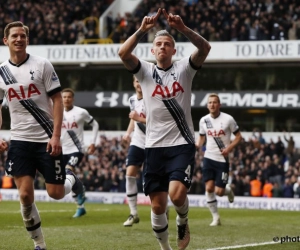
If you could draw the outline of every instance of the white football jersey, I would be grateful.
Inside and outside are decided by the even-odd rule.
[[[0,65],[0,103],[2,103],[5,95],[9,108],[11,123],[11,140],[16,140],[38,142],[48,142],[52,136],[53,130],[53,104],[50,97],[54,94],[61,91],[60,83],[52,65],[48,60],[37,56],[28,55],[27,59],[22,63],[18,65],[14,64],[8,60],[4,62]]]
[[[90,124],[93,122],[94,118],[89,114],[87,110],[76,106],[72,106],[74,107],[68,111],[64,110],[61,139],[62,147],[63,154],[69,154],[77,152],[85,152],[84,143],[84,123]]]
[[[220,112],[220,115],[216,118],[212,118],[210,114],[207,115],[201,118],[199,124],[199,135],[206,135],[206,149],[204,155],[204,157],[217,161],[222,162],[226,162],[224,157],[221,153],[220,149],[225,148],[230,144],[231,134],[238,132],[239,128],[236,122],[233,117],[226,113]]]
[[[193,78],[197,70],[192,68],[187,57],[173,63],[170,68],[164,70],[151,63],[141,60],[141,67],[135,75],[139,82],[142,88],[143,95],[146,111],[146,148],[153,147],[167,147],[186,144],[194,144],[194,131],[191,113],[191,90]]]
[[[134,121],[134,131],[132,136],[130,145],[133,145],[143,149],[145,148],[145,139],[146,127],[144,123]],[[146,115],[144,103],[143,99],[139,99],[138,100],[137,95],[134,95],[129,98],[130,110],[133,111],[135,110],[138,114],[141,117],[146,118]]]

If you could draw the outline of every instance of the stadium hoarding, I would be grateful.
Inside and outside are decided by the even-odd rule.
[[[234,203],[229,203],[227,197],[218,197],[218,208],[250,209],[271,210],[292,211],[300,211],[300,200],[291,198],[276,198],[254,197],[246,197],[236,196]],[[87,202],[95,203],[112,204],[123,204],[127,202],[127,198],[126,193],[106,192],[86,192]],[[66,195],[63,199],[59,200],[55,200],[49,197],[46,190],[35,190],[35,201],[54,202],[74,202],[71,194]],[[0,189],[0,193],[3,201],[19,201],[19,195],[17,189]],[[188,195],[190,207],[207,207],[207,204],[205,195]],[[140,192],[138,195],[138,204],[143,205],[150,205],[150,199]],[[172,202],[169,200],[168,206],[172,206]]]
[[[300,106],[300,92],[294,91],[288,91],[284,92],[280,91],[262,91],[258,92],[242,91],[228,91],[224,92],[217,92],[220,98],[223,108],[246,108],[253,109],[251,108],[259,109],[257,108],[266,109],[298,109]],[[134,93],[129,91],[128,92],[122,91],[119,92],[113,91],[93,92],[84,91],[80,92],[76,92],[76,97],[75,104],[82,107],[87,108],[128,108],[129,104],[128,99]],[[201,108],[206,107],[208,95],[212,92],[204,91],[193,91],[192,95],[191,104],[193,108]]]
[[[260,41],[238,42],[210,42],[212,48],[206,60],[207,63],[240,62],[248,63],[253,62],[290,62],[299,61],[300,49],[300,41],[298,40],[294,41],[289,40],[285,41]],[[100,44],[94,45],[85,44],[83,45],[31,45],[27,48],[28,53],[37,55],[46,58],[54,64],[78,65],[81,64],[115,64],[122,65],[121,61],[118,55],[120,44]],[[152,43],[140,43],[136,48],[134,52],[138,58],[149,61],[154,61],[154,57],[151,52]],[[190,56],[195,49],[195,46],[191,43],[176,43],[176,53],[173,58],[175,60]],[[6,46],[0,46],[0,63],[9,58],[9,52]]]

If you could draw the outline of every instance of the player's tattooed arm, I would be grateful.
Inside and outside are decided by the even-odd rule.
[[[187,27],[186,28],[182,33],[198,48],[192,53],[191,58],[192,63],[197,67],[200,67],[203,63],[208,55],[209,51],[210,51],[211,47],[207,40],[200,35],[194,31]]]

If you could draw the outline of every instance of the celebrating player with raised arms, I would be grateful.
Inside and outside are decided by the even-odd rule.
[[[139,29],[120,46],[119,55],[126,68],[135,75],[141,85],[146,111],[146,127],[145,164],[143,170],[143,186],[145,195],[149,195],[151,202],[151,218],[152,228],[162,250],[171,249],[168,238],[168,222],[166,214],[166,209],[168,201],[168,195],[173,203],[177,214],[176,222],[178,231],[177,240],[178,249],[184,249],[189,245],[190,235],[188,224],[189,203],[187,193],[191,185],[191,180],[193,173],[195,157],[195,148],[194,131],[191,114],[191,90],[193,78],[204,62],[210,50],[210,45],[205,39],[185,25],[180,16],[169,13],[164,9],[159,9],[156,15],[144,17]],[[157,21],[162,13],[169,27],[175,29],[184,35],[195,45],[196,49],[190,56],[174,62],[172,58],[176,51],[174,39],[167,30],[157,31],[150,51],[155,58],[156,64],[148,62],[136,57],[133,52],[141,38],[156,25]]]

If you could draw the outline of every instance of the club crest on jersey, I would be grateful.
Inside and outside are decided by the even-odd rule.
[[[31,80],[34,80],[34,71],[32,70],[30,70],[31,78]]]
[[[17,90],[14,88],[8,88],[7,93],[9,102],[10,101],[15,98],[19,100],[24,99],[28,99],[32,97],[34,95],[41,95],[40,91],[38,89],[35,85],[35,84],[32,83],[28,85],[27,92],[23,85],[21,85],[19,86],[19,90]]]
[[[167,88],[169,87],[167,86],[156,85],[156,87],[152,94],[152,97],[155,97],[157,95],[161,96],[163,98],[169,98],[174,97],[178,94],[176,93],[184,92],[184,90],[180,84],[181,83],[179,83],[175,81],[172,85],[171,89]]]
[[[207,131],[207,135],[210,136],[216,137],[225,136],[226,135],[224,130],[221,129],[220,131],[213,130],[209,130]]]
[[[175,72],[170,74],[173,76],[173,80],[176,81],[177,79],[176,75],[175,77]]]

